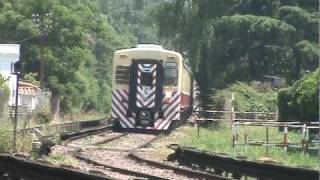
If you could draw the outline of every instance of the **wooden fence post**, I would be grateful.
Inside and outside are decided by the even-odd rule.
[[[232,147],[235,147],[236,135],[236,123],[232,123]]]
[[[236,94],[232,93],[231,100],[231,105],[230,116],[230,120],[231,124],[234,124],[235,116],[234,108],[235,110],[234,103],[235,95]]]
[[[198,123],[199,121],[197,116],[195,121],[197,122],[195,124],[197,128],[197,137],[199,140],[200,132],[200,128]]]

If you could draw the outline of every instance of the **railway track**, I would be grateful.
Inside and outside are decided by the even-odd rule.
[[[100,173],[107,174],[113,178],[128,179],[142,178],[143,179],[227,179],[220,176],[203,173],[180,167],[176,167],[159,162],[147,160],[134,153],[136,152],[155,151],[152,149],[148,149],[148,147],[152,142],[157,140],[161,136],[151,134],[131,133],[107,131],[85,137],[73,138],[64,145],[77,149],[73,153],[73,157],[81,161],[91,165],[99,170]],[[102,166],[104,169],[100,170]]]
[[[0,180],[64,180],[74,179],[85,180],[95,180],[110,179],[110,177],[96,173],[88,172],[73,168],[68,167],[59,167],[37,162],[32,161],[27,157],[22,156],[18,155],[13,155],[4,153],[0,153]],[[76,122],[79,130],[73,131],[73,128],[70,128],[73,132],[67,133],[65,131],[61,134],[61,138],[67,141],[64,142],[70,142],[77,139],[90,135],[100,133],[109,129],[113,127],[109,125],[101,126],[100,120],[92,122],[88,121],[80,122]],[[55,126],[55,128],[59,129],[64,126],[71,125],[73,127],[72,123],[68,123]],[[33,131],[33,129],[24,129],[22,133],[27,133]]]
[[[238,159],[226,156],[215,154],[209,153],[207,152],[180,146],[175,144],[173,144],[168,147],[175,150],[175,154],[171,155],[171,159],[176,161],[187,166],[191,166],[197,169],[211,173],[215,173],[227,177],[238,179],[248,178],[265,179],[278,179],[307,180],[319,180],[319,172],[315,170],[300,168],[296,168],[290,167],[267,163],[263,163],[245,160],[246,159]]]
[[[0,178],[23,180],[36,179],[47,179],[51,180],[66,179],[82,179],[78,177],[86,177],[83,179],[244,179],[248,177],[272,179],[287,178],[296,180],[301,179],[318,179],[318,173],[314,171],[296,168],[293,169],[267,165],[268,164],[256,164],[241,160],[241,161],[226,157],[208,156],[202,152],[178,146],[169,146],[176,151],[170,158],[175,160],[175,163],[155,161],[154,159],[146,158],[145,153],[155,153],[162,150],[149,148],[150,144],[163,136],[149,134],[118,132],[113,132],[112,126],[98,127],[95,131],[92,129],[74,134],[69,134],[61,146],[57,146],[58,152],[60,147],[65,156],[70,156],[79,163],[76,165],[65,165],[58,167],[36,163],[30,161],[7,155],[0,155]],[[69,150],[63,149],[68,147]]]
[[[0,179],[3,180],[68,180],[72,179],[83,180],[99,180],[112,179],[109,177],[104,175],[104,176],[87,172],[74,169],[53,166],[45,164],[38,163],[22,158],[17,157],[7,154],[0,154]]]

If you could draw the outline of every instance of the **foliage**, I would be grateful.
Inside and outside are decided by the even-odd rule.
[[[32,83],[33,84],[40,86],[40,82],[36,80],[37,73],[27,73],[29,74],[25,74],[23,77],[23,79]]]
[[[45,110],[46,111],[43,111],[37,114],[38,117],[37,117],[39,124],[46,124],[50,123],[52,119],[51,114],[51,113]]]
[[[2,123],[0,127],[0,152],[9,152],[11,150],[12,146],[12,138],[11,140],[12,134],[12,126],[10,126],[10,125],[6,123],[7,124]]]
[[[303,78],[295,83],[290,87],[280,91],[278,96],[279,116],[281,120],[292,121],[296,120],[301,121],[318,121],[319,117],[319,87],[320,67],[317,70],[304,76]]]
[[[291,83],[297,79],[308,70],[314,70],[318,65],[318,61],[319,47],[316,43],[319,29],[319,16],[316,8],[318,3],[314,0],[303,1],[299,0],[290,1],[284,0],[254,0],[232,1],[210,0],[193,1],[191,0],[179,0],[175,1],[168,1],[160,5],[156,11],[155,16],[158,22],[159,34],[163,42],[167,42],[167,46],[174,46],[185,52],[201,91],[205,102],[207,94],[211,94],[210,89],[221,89],[237,81],[244,81],[249,82],[255,80],[261,80],[264,75],[270,75],[284,77]]]
[[[139,0],[134,1],[118,0],[50,0],[46,1],[40,0],[17,0],[15,1],[5,0],[0,2],[0,40],[4,43],[21,43],[21,59],[26,80],[39,81],[40,58],[43,58],[45,63],[45,88],[48,88],[52,93],[52,112],[56,112],[58,103],[55,102],[60,101],[60,108],[63,113],[69,113],[74,108],[80,108],[86,111],[96,110],[103,112],[109,112],[111,101],[111,63],[113,52],[117,49],[131,47],[138,42],[149,43],[153,43],[157,41],[155,23],[150,15],[154,5],[160,2],[157,0],[147,2]],[[52,14],[52,16],[44,16],[47,14]]]
[[[13,124],[11,124],[6,122],[2,122],[0,128],[0,152],[9,152],[13,150]],[[32,148],[32,144],[33,140],[34,140],[30,134],[17,134],[17,141],[16,143],[18,152],[30,152]]]
[[[4,108],[7,104],[8,106],[9,97],[10,93],[9,89],[6,84],[6,80],[7,81],[4,77],[2,77],[0,73],[0,121],[3,114]]]
[[[319,157],[317,152],[308,154],[301,153],[301,149],[298,150],[298,152],[289,148],[286,154],[283,149],[279,147],[269,147],[269,152],[267,156],[266,153],[266,148],[262,146],[254,146],[246,147],[239,145],[232,149],[232,132],[229,124],[225,124],[218,128],[211,127],[209,128],[201,128],[199,136],[196,128],[190,128],[186,129],[183,138],[181,138],[179,143],[183,144],[181,145],[192,147],[208,151],[215,153],[220,153],[227,154],[233,157],[245,157],[249,160],[257,161],[261,158],[266,156],[282,164],[289,166],[296,167],[305,167],[313,169],[319,169]],[[239,142],[244,142],[244,129],[248,135],[247,139],[255,140],[259,141],[260,140],[266,141],[264,131],[266,130],[262,127],[245,127],[247,128],[239,128]],[[269,128],[269,136],[270,140],[282,142],[283,138],[283,133],[279,132],[277,128]],[[288,138],[290,142],[295,142],[299,143],[301,140],[301,134],[291,130],[288,134]]]
[[[230,99],[232,93],[236,94],[235,95],[235,110],[243,112],[243,111],[252,112],[275,112],[277,107],[277,92],[269,88],[259,88],[256,86],[247,84],[247,83],[238,82],[233,84],[227,88],[222,90],[216,91],[212,97],[213,105],[214,109],[221,110],[224,108],[225,99]]]
[[[1,27],[0,40],[4,43],[22,43],[22,52],[21,61],[23,61],[25,78],[34,82],[39,81],[39,60],[44,57],[45,65],[45,84],[52,92],[52,98],[59,98],[62,112],[69,113],[73,107],[79,107],[88,111],[93,109],[105,112],[110,111],[110,88],[111,62],[113,51],[121,47],[128,47],[130,43],[115,30],[107,18],[98,7],[98,0],[93,1],[85,0],[72,0],[68,1],[58,0],[50,0],[46,1],[38,0],[22,0],[12,1],[6,0],[1,2],[0,11],[0,21]],[[39,20],[35,20],[34,14],[39,14]],[[53,16],[43,18],[49,12]]]
[[[159,40],[157,34],[156,22],[155,22],[153,17],[149,15],[153,12],[155,6],[164,1],[165,0],[147,0],[149,1],[141,0],[134,0],[130,1],[126,0],[98,0],[103,14],[107,15],[109,21],[115,29],[118,32],[122,35],[122,39],[128,41],[131,46],[140,43],[159,43]]]

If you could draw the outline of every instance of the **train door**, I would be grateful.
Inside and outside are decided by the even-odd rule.
[[[163,114],[162,112],[163,86],[163,67],[161,62],[157,60],[133,60],[130,71],[130,81],[129,96],[129,100],[128,117],[135,117],[135,123],[136,127],[148,127],[153,128],[156,120],[155,115],[158,114]]]

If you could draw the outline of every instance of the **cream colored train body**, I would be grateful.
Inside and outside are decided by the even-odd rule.
[[[183,61],[181,54],[177,52],[163,49],[160,45],[138,45],[137,48],[119,50],[114,53],[113,64],[112,89],[112,116],[116,122],[120,124],[122,128],[126,128],[135,129],[135,128],[146,129],[166,130],[175,122],[182,120],[182,115],[191,112],[192,102],[192,80],[189,72]]]

